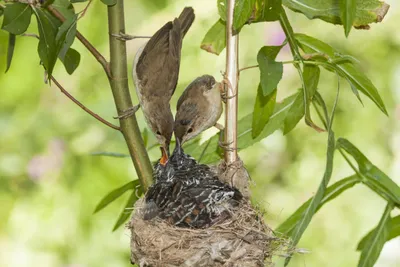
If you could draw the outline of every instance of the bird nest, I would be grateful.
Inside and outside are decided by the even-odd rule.
[[[249,202],[244,200],[233,212],[229,219],[205,229],[196,229],[177,227],[157,217],[151,220],[143,220],[143,211],[144,200],[141,199],[135,203],[134,213],[128,226],[131,231],[131,262],[143,266],[161,266],[165,267],[180,266],[250,266],[269,266],[273,255],[278,253],[287,247],[287,241],[274,235],[272,231],[263,221],[263,215],[261,211],[253,208]]]

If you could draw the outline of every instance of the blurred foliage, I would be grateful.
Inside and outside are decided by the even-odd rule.
[[[62,95],[56,87],[43,84],[44,74],[35,48],[39,44],[35,38],[18,36],[11,66],[6,75],[8,33],[0,31],[0,127],[0,204],[0,259],[0,266],[129,266],[129,234],[121,228],[115,233],[110,232],[119,213],[132,198],[127,193],[94,216],[93,211],[101,199],[112,190],[137,178],[130,159],[94,156],[91,154],[106,152],[128,154],[122,135],[102,125],[82,111]],[[363,109],[346,82],[341,80],[342,88],[333,127],[335,135],[348,138],[377,166],[399,184],[400,180],[400,91],[396,88],[400,87],[400,39],[396,33],[400,14],[396,1],[387,1],[392,7],[382,24],[373,24],[370,31],[353,30],[346,40],[342,27],[322,23],[288,11],[295,32],[305,33],[328,43],[343,54],[350,54],[362,62],[361,69],[373,81],[384,101],[389,118],[382,114],[369,99],[361,95],[364,105]],[[304,202],[312,196],[320,181],[325,168],[326,134],[320,134],[300,121],[294,131],[284,136],[278,131],[240,153],[252,177],[253,202],[266,210],[265,220],[274,228],[280,224]],[[291,261],[292,266],[356,266],[360,253],[356,251],[357,241],[378,225],[386,225],[389,231],[390,222],[385,201],[365,187],[355,186],[317,212],[299,243],[300,248],[312,248],[311,254],[297,255]],[[220,71],[224,69],[224,55],[216,56],[199,49],[203,37],[219,16],[214,0],[192,1],[125,1],[127,33],[150,35],[165,22],[178,14],[184,5],[195,7],[196,21],[184,41],[179,85],[171,102],[173,106],[185,86],[196,77],[207,73],[221,78]],[[57,62],[53,73],[66,89],[101,116],[110,120],[116,113],[105,74],[96,61],[79,42],[74,42],[71,47],[81,54],[81,64],[70,77],[61,64]],[[257,64],[257,52],[261,47],[281,45],[285,38],[279,23],[257,23],[241,29],[240,42],[240,66],[245,67]],[[79,20],[78,28],[104,55],[108,57],[106,6],[99,1],[94,1],[85,15]],[[259,80],[259,71],[250,69],[241,73],[240,80],[239,116],[251,126],[252,120],[246,117],[253,111]],[[278,108],[281,100],[297,92],[300,83],[296,69],[289,65],[284,65],[283,79],[279,83],[277,94]],[[331,72],[322,71],[318,88],[331,110],[336,93],[337,78]],[[397,237],[386,244],[376,266],[399,266],[400,241]],[[352,174],[353,171],[340,156],[334,158],[333,182]],[[131,60],[143,41],[139,40],[128,43],[128,56]],[[156,160],[160,152],[156,149],[150,149],[155,142],[154,136],[148,134],[148,146],[152,160]],[[290,50],[284,46],[277,60],[291,60]],[[36,19],[32,21],[26,32],[33,33],[37,28]],[[212,136],[216,130],[212,129],[203,134],[202,141]],[[146,129],[142,114],[138,112],[141,129]],[[82,10],[86,3],[76,3],[76,11]],[[312,118],[319,117],[311,111]],[[138,102],[132,90],[133,100]],[[328,189],[325,195],[334,191]]]

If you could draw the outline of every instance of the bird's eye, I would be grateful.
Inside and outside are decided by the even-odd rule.
[[[157,135],[161,135],[160,131],[157,131],[156,133]]]
[[[187,132],[189,133],[193,132],[193,128],[189,128]]]

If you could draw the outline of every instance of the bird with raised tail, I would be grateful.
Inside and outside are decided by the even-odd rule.
[[[174,120],[169,103],[177,84],[179,72],[182,43],[183,38],[189,29],[193,22],[195,17],[193,8],[189,7],[185,7],[178,18],[168,22],[155,33],[150,39],[136,54],[133,65],[133,74],[136,90],[140,105],[147,123],[150,128],[155,135],[161,147],[162,153],[161,163],[165,164],[168,159],[169,153],[169,146],[173,132]],[[127,114],[135,112],[140,107],[136,107]]]
[[[205,130],[213,126],[221,129],[221,126],[217,122],[221,115],[223,110],[221,93],[223,92],[223,84],[216,81],[214,77],[210,75],[204,75],[197,78],[191,83],[187,87],[179,99],[177,105],[177,112],[175,118],[175,122],[174,129],[177,145],[181,145],[185,142],[195,137]]]

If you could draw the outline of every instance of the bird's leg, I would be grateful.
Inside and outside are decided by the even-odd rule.
[[[121,115],[114,117],[112,118],[117,119],[124,119],[131,116],[136,113],[139,108],[140,108],[140,104],[139,104],[137,105],[136,105],[127,109],[127,110],[122,111]]]
[[[116,37],[118,40],[123,41],[127,41],[135,39],[144,38],[151,38],[151,36],[135,36],[127,34],[121,32],[118,34],[111,34],[111,36]]]

